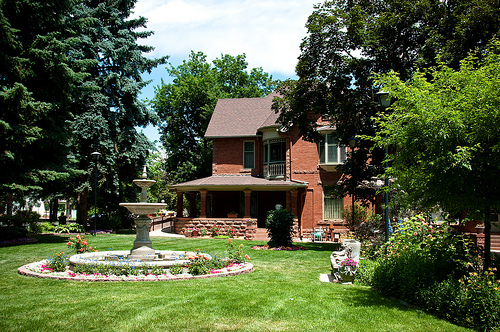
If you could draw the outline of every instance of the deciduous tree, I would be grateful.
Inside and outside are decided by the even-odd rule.
[[[161,118],[160,128],[162,132],[161,141],[166,152],[166,171],[170,173],[172,182],[177,183],[202,177],[211,175],[211,145],[203,138],[218,98],[243,98],[262,97],[273,91],[276,87],[276,82],[260,68],[255,68],[247,72],[247,64],[245,55],[232,56],[226,55],[214,60],[212,64],[208,63],[205,55],[201,52],[191,52],[190,57],[177,67],[171,66],[167,69],[168,74],[174,78],[173,83],[167,84],[162,83],[156,90],[155,98],[151,102],[154,109]]]
[[[296,69],[299,81],[288,81],[280,88],[283,98],[275,103],[275,108],[280,114],[282,125],[297,124],[304,138],[311,140],[318,139],[315,122],[319,115],[328,115],[340,141],[346,144],[349,138],[356,135],[373,135],[376,131],[372,118],[381,110],[377,104],[373,87],[372,73],[393,70],[404,80],[411,77],[415,67],[426,68],[435,64],[435,57],[439,52],[442,60],[456,69],[460,60],[464,58],[469,50],[479,47],[483,49],[489,39],[500,31],[500,0],[456,0],[452,1],[432,0],[416,0],[411,2],[396,0],[331,0],[318,5],[307,21],[308,34],[301,45],[301,53]],[[360,141],[353,158],[349,158],[342,169],[345,175],[341,192],[369,198],[374,192],[360,192],[358,184],[382,172],[380,168],[383,151],[375,149],[370,156],[371,142]]]
[[[393,100],[390,113],[383,114],[376,122],[381,129],[374,138],[378,146],[390,145],[396,151],[390,156],[391,162],[388,172],[395,180],[394,184],[406,193],[406,199],[412,204],[417,203],[425,208],[439,207],[446,211],[455,212],[466,211],[469,217],[483,216],[485,225],[485,269],[490,265],[490,246],[491,212],[500,212],[500,126],[500,42],[495,40],[489,49],[474,53],[461,62],[459,70],[455,70],[443,63],[439,63],[438,67],[415,72],[410,80],[402,80],[396,72],[377,76],[377,83],[381,84]]]

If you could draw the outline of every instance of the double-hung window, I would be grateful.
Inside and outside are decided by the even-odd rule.
[[[255,142],[253,141],[244,141],[243,146],[243,168],[247,169],[251,169],[255,168]]]
[[[325,189],[324,194],[324,209],[323,213],[324,215],[324,219],[342,219],[343,217],[343,198],[335,198],[328,194],[328,193]]]
[[[336,138],[330,133],[326,133],[328,134],[324,134],[324,138],[318,143],[319,161],[319,164],[340,164],[345,162],[346,158],[346,148],[339,145]]]

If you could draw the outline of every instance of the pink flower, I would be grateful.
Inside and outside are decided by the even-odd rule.
[[[69,246],[71,245],[71,242],[67,242],[66,245]]]
[[[245,258],[250,261],[250,256],[247,254],[245,254]]]
[[[419,234],[416,232],[415,231],[413,235],[416,236]]]

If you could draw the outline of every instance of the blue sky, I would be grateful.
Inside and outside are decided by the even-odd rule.
[[[207,55],[207,60],[211,61],[223,54],[236,55],[245,53],[249,68],[260,67],[277,79],[296,78],[294,70],[300,51],[300,43],[306,35],[305,25],[308,17],[314,10],[313,5],[319,3],[319,0],[139,0],[134,8],[135,16],[145,16],[148,20],[147,29],[156,33],[152,36],[139,42],[155,47],[155,50],[146,56],[151,57],[170,56],[169,62],[176,67],[186,59],[191,51],[200,51]],[[162,78],[167,84],[171,81],[162,65],[155,69],[151,75],[145,74],[142,78],[154,80],[142,92],[141,99],[154,98],[154,87],[159,85]],[[160,137],[156,128],[150,126],[142,130],[152,140],[156,140]]]

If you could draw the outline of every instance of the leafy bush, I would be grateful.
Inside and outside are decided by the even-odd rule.
[[[241,263],[244,261],[243,248],[243,244],[238,245],[240,246],[235,246],[234,242],[230,240],[228,241],[227,242],[227,248],[228,258],[231,262],[236,263]]]
[[[403,299],[414,303],[416,294],[422,289],[447,279],[451,274],[457,278],[472,270],[474,266],[479,266],[477,261],[472,264],[467,264],[477,253],[471,241],[467,239],[462,235],[454,232],[446,225],[437,226],[426,224],[421,216],[417,216],[395,226],[395,231],[381,250],[384,253],[378,261],[379,265],[375,270],[373,281],[375,287],[383,293]]]
[[[73,248],[76,253],[78,254],[82,253],[86,253],[90,251],[94,252],[97,251],[94,246],[94,248],[90,246],[87,239],[82,237],[79,235],[75,236],[77,237],[70,237],[68,242],[66,244],[69,248]]]
[[[55,226],[50,222],[43,222],[38,225],[36,233],[51,233],[55,232],[56,226]]]
[[[359,261],[357,273],[356,276],[356,280],[361,283],[368,286],[372,286],[373,284],[373,280],[374,272],[377,267],[378,263],[375,261],[364,259],[363,259]]]
[[[395,231],[387,243],[382,249],[384,253],[376,263],[373,273],[372,285],[383,294],[396,297],[417,305],[423,309],[460,325],[480,330],[488,331],[500,327],[500,284],[496,279],[496,267],[485,273],[480,271],[482,267],[479,253],[469,240],[462,235],[456,233],[446,225],[435,226],[425,223],[423,217],[417,216],[396,226]]]
[[[64,252],[59,252],[47,258],[47,267],[51,269],[56,272],[62,272],[66,270],[67,266],[69,266],[69,255],[65,255]]]
[[[483,331],[491,331],[500,326],[500,281],[495,279],[494,270],[484,272],[471,272],[467,275],[457,280],[451,277],[446,280],[420,292],[419,297],[419,304],[428,311],[455,324]]]
[[[67,224],[59,225],[54,228],[54,232],[59,233],[83,233],[85,230],[83,226],[79,224],[73,223],[75,224]]]
[[[0,241],[6,241],[29,237],[28,236],[28,231],[25,227],[13,226],[2,226],[4,227],[0,227]]]
[[[29,232],[36,232],[40,216],[37,212],[31,211],[20,211],[22,210],[16,212],[16,214],[11,216],[8,215],[0,216],[0,225],[6,227],[2,229],[2,235],[0,235],[0,240],[10,240],[18,238],[22,238],[27,237]]]
[[[285,209],[280,210],[274,210],[270,211],[266,220],[266,226],[270,239],[268,243],[269,247],[281,247],[279,246],[290,247],[293,243],[292,239],[293,229],[293,221],[294,215],[289,211]]]

